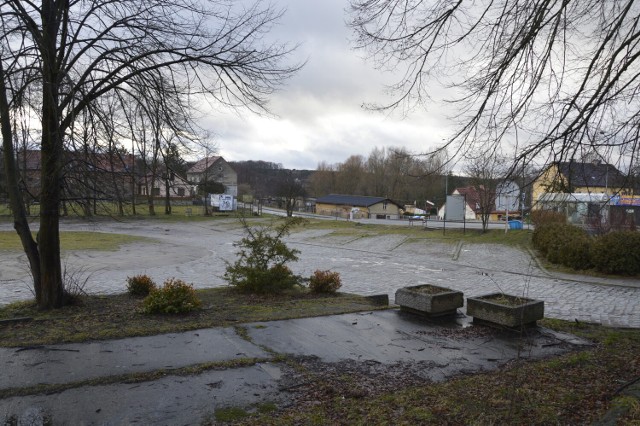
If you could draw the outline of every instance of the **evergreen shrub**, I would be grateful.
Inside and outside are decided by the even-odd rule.
[[[634,231],[617,231],[602,235],[596,238],[591,248],[591,258],[596,270],[607,274],[636,275],[640,274],[640,232]]]
[[[532,238],[533,245],[549,262],[562,265],[576,269],[587,269],[593,266],[590,258],[592,239],[584,230],[573,225],[551,222],[535,228]]]
[[[293,273],[286,263],[298,260],[299,251],[288,247],[282,239],[289,233],[292,226],[303,223],[305,219],[295,218],[289,218],[278,225],[272,226],[263,226],[251,227],[245,220],[241,220],[247,235],[233,245],[241,249],[237,252],[238,258],[234,264],[228,262],[224,276],[228,283],[243,293],[274,294],[289,290],[300,283],[301,278]]]
[[[187,284],[181,280],[172,278],[165,281],[162,288],[153,289],[143,301],[142,308],[142,313],[153,314],[159,313],[168,314],[185,313],[190,312],[200,307],[201,303],[196,294],[192,285]]]

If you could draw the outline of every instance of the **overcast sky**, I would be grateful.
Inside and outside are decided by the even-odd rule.
[[[277,117],[257,116],[247,112],[240,115],[213,111],[204,118],[203,127],[212,132],[219,154],[229,161],[260,160],[281,163],[285,168],[315,169],[321,160],[331,164],[345,161],[350,155],[358,154],[366,157],[374,147],[405,147],[414,152],[422,152],[440,143],[447,135],[447,124],[438,105],[434,105],[427,111],[415,111],[406,119],[397,114],[391,116],[366,110],[360,106],[365,102],[385,101],[384,81],[393,82],[393,76],[374,69],[372,63],[363,59],[361,52],[354,51],[349,41],[353,36],[345,23],[348,19],[345,13],[348,0],[272,0],[276,6],[285,7],[287,11],[273,35],[282,41],[301,44],[294,59],[307,62],[304,68],[290,80],[286,87],[271,98],[270,109]]]

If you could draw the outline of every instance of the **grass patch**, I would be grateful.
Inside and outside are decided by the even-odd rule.
[[[239,407],[229,407],[227,408],[220,408],[215,411],[215,417],[216,421],[226,423],[236,421],[247,417],[251,414],[244,409]]]
[[[250,408],[246,409],[238,407],[229,407],[216,409],[214,414],[216,422],[227,423],[233,423],[248,417],[253,413],[268,414],[277,410],[277,406],[272,403],[264,403],[249,407]]]
[[[170,215],[165,214],[164,200],[160,201],[156,200],[155,205],[155,215],[149,215],[149,209],[147,203],[136,204],[135,209],[135,216],[131,204],[125,204],[123,210],[124,215],[119,214],[118,208],[115,203],[103,202],[97,203],[95,212],[92,208],[92,215],[89,219],[84,214],[84,209],[75,204],[68,204],[67,215],[62,217],[61,220],[76,219],[98,220],[105,219],[121,219],[144,218],[152,220],[177,221],[204,221],[219,218],[238,217],[243,212],[211,212],[211,208],[209,208],[210,215],[204,216],[204,207],[201,205],[172,205]],[[4,220],[8,221],[12,220],[11,213],[7,204],[0,203],[0,220]],[[35,204],[30,207],[29,218],[33,219],[38,217],[40,212],[40,205]]]
[[[531,247],[531,240],[532,232],[527,230],[519,230],[506,233],[502,230],[489,230],[484,233],[480,230],[472,229],[463,230],[459,229],[447,229],[445,234],[438,230],[426,230],[421,226],[405,226],[377,224],[362,224],[355,222],[323,220],[316,220],[312,219],[303,227],[298,227],[297,230],[310,229],[322,229],[331,231],[328,236],[351,236],[355,238],[362,238],[389,235],[399,235],[408,237],[412,240],[418,239],[431,241],[455,243],[461,240],[467,244],[501,244],[513,246]]]
[[[344,294],[330,295],[318,295],[299,290],[276,296],[257,296],[240,294],[227,287],[195,291],[202,302],[202,309],[187,314],[175,315],[147,315],[140,312],[141,299],[125,294],[105,296],[86,296],[79,298],[78,304],[51,311],[39,312],[33,302],[18,302],[0,308],[0,320],[15,318],[31,317],[32,321],[20,322],[8,322],[0,324],[0,345],[10,347],[110,339],[134,336],[142,336],[220,326],[229,326],[244,323],[316,316],[376,309],[381,309],[364,297]]]
[[[107,251],[117,251],[122,245],[140,242],[150,242],[154,239],[142,237],[121,234],[94,232],[60,232],[61,249],[68,251],[88,250]],[[0,231],[0,246],[4,250],[22,250],[22,246],[19,237],[15,231]]]
[[[610,409],[625,408],[613,424],[640,424],[639,398],[617,396],[619,389],[640,376],[640,330],[614,330],[599,326],[554,320],[545,321],[545,325],[592,339],[596,344],[590,349],[567,354],[551,359],[533,362],[515,361],[498,371],[463,376],[442,383],[400,384],[393,390],[384,387],[385,378],[381,376],[367,382],[358,376],[346,378],[341,374],[314,373],[308,378],[310,384],[299,398],[301,402],[283,411],[266,415],[256,415],[237,422],[237,424],[289,425],[300,424],[326,424],[345,425],[356,424],[441,425],[476,424],[483,425],[506,424],[589,424],[601,418]],[[354,392],[354,383],[366,383],[358,392]]]

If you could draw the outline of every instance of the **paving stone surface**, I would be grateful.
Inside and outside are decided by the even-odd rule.
[[[640,281],[633,279],[607,279],[564,274],[551,274],[540,268],[529,252],[512,247],[484,244],[433,243],[423,237],[425,230],[414,225],[415,237],[392,235],[359,238],[348,235],[332,235],[329,231],[313,229],[294,232],[286,241],[301,252],[300,261],[291,265],[294,272],[308,277],[317,269],[330,269],[341,273],[344,291],[366,295],[386,293],[392,301],[396,290],[404,286],[431,283],[463,291],[467,297],[500,291],[544,300],[546,317],[599,323],[610,326],[640,328]],[[122,233],[153,238],[152,242],[126,245],[116,252],[72,252],[65,254],[66,269],[89,277],[85,290],[91,293],[116,293],[125,291],[126,277],[146,272],[158,282],[176,276],[200,288],[223,286],[227,283],[222,279],[226,261],[234,261],[236,249],[232,244],[242,238],[242,229],[235,220],[217,220],[209,222],[182,223],[108,222],[85,223],[72,221],[62,223],[61,229]],[[0,251],[0,304],[31,298],[29,275],[23,253]],[[9,230],[11,224],[1,223],[0,229]]]

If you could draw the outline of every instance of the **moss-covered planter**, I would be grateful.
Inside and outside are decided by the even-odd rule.
[[[536,325],[536,321],[544,317],[544,301],[519,297],[500,293],[495,293],[478,297],[473,297],[467,298],[467,315],[472,316],[475,321],[485,322],[512,328],[523,326],[532,326]]]
[[[397,290],[395,296],[395,302],[402,310],[429,316],[438,316],[455,314],[458,307],[462,307],[464,303],[462,292],[443,287],[428,285],[419,285],[417,286],[405,287]]]

